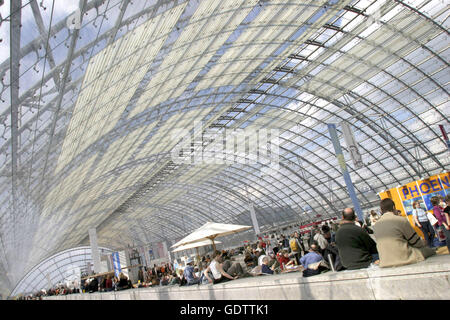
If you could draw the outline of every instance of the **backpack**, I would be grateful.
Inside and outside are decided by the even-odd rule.
[[[289,243],[290,245],[291,250],[296,252],[300,251],[298,244],[298,243],[295,238],[292,238]]]

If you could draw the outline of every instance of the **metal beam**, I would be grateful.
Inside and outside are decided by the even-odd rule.
[[[56,110],[53,118],[51,130],[49,138],[50,138],[46,157],[43,172],[43,179],[46,175],[46,170],[47,168],[49,155],[53,144],[53,136],[54,134],[63,97],[66,92],[65,87],[69,74],[71,67],[74,52],[79,35],[80,29],[76,28],[73,29],[71,41],[67,57],[59,93],[57,102],[56,103]],[[87,0],[80,0],[80,26],[82,23],[83,17],[85,12]]]
[[[108,41],[108,45],[111,44],[114,40],[116,36],[117,32],[121,26],[123,17],[126,11],[127,7],[129,3],[129,0],[124,0],[120,8],[120,12],[115,24],[114,28]]]
[[[21,28],[21,20],[22,0],[10,0],[10,7],[11,12],[10,23],[10,78],[11,82],[10,86],[11,106],[11,157],[12,191],[12,214],[14,231],[13,233],[15,242],[16,219],[15,219],[17,211],[16,204],[17,172],[18,135],[18,125],[19,121],[18,117],[19,103],[19,88],[20,66],[20,50]]]
[[[51,69],[55,69],[56,65],[53,55],[52,50],[48,41],[49,37],[49,34],[47,34],[45,27],[37,1],[38,0],[31,0],[30,3],[35,21],[38,27],[40,35],[41,35],[43,43],[46,44],[46,53]],[[60,84],[60,80],[57,73],[53,73],[53,78],[56,85],[59,89]]]

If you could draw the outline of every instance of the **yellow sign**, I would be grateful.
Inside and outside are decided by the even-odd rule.
[[[432,212],[433,207],[430,202],[431,197],[439,195],[444,197],[450,193],[450,172],[435,175],[423,180],[419,180],[408,183],[400,187],[390,189],[384,192],[378,193],[381,199],[389,198],[393,200],[397,209],[401,211],[403,216],[406,216],[419,235],[423,235],[421,231],[414,225],[414,221],[412,215],[412,204],[414,201],[418,201],[424,210]]]

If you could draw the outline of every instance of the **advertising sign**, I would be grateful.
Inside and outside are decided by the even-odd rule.
[[[426,179],[414,181],[399,187],[390,189],[386,191],[379,193],[381,199],[389,198],[393,200],[397,209],[401,211],[403,216],[406,216],[419,235],[423,235],[420,229],[415,227],[412,215],[412,205],[414,201],[419,201],[420,205],[423,209],[432,213],[432,209],[433,207],[430,202],[430,199],[434,196],[440,195],[444,197],[450,192],[450,172],[444,173],[432,176]]]

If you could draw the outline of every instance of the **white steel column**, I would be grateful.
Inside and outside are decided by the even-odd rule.
[[[259,225],[257,220],[255,212],[253,203],[251,202],[249,202],[249,208],[252,222],[254,230],[256,235],[259,235],[260,233]]]
[[[89,231],[89,235],[91,250],[92,257],[94,268],[94,273],[98,273],[101,272],[101,268],[100,255],[98,247],[97,236],[96,229],[94,228],[90,228]]]

